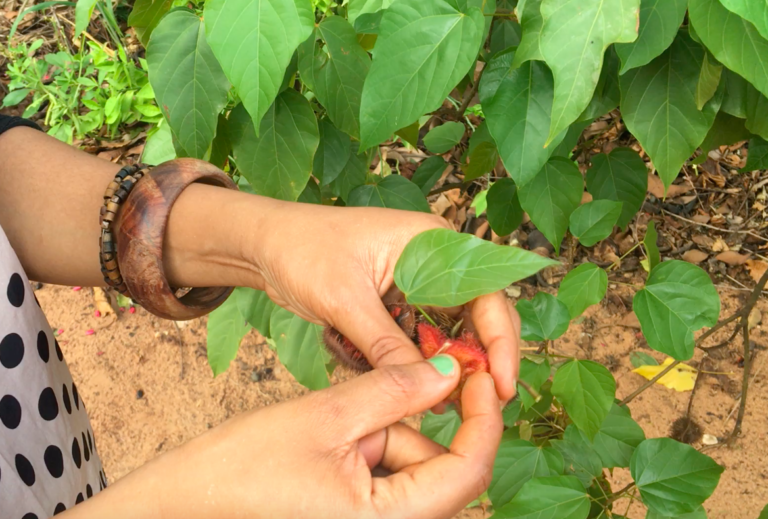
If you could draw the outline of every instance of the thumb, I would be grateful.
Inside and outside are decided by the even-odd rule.
[[[345,436],[354,441],[399,421],[405,417],[415,415],[432,407],[446,398],[458,385],[460,374],[459,363],[450,355],[438,355],[430,359],[406,365],[390,366],[375,370],[323,391],[327,401],[333,402],[332,408],[335,415],[333,423],[337,433]]]
[[[423,357],[417,348],[392,317],[379,297],[375,293],[371,297],[363,298],[363,303],[355,307],[353,311],[348,311],[336,316],[334,326],[337,330],[354,344],[366,357],[373,367],[377,368],[388,365],[406,364],[421,361]]]

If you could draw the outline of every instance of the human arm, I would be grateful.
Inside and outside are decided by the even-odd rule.
[[[393,284],[394,266],[407,242],[420,231],[448,225],[442,218],[421,213],[373,208],[342,208],[287,202],[204,185],[192,185],[183,192],[171,211],[164,243],[164,267],[172,286],[245,286],[265,290],[276,303],[315,323],[333,325],[363,351],[375,367],[420,360],[422,356],[389,315],[380,300]],[[99,213],[104,189],[120,166],[76,150],[32,128],[15,128],[0,136],[0,222],[30,277],[44,282],[86,286],[103,284],[98,259]],[[500,400],[513,397],[518,370],[519,319],[502,293],[481,297],[466,306],[481,341],[488,347],[491,368]]]
[[[289,518],[338,519],[449,519],[488,487],[503,425],[491,377],[483,372],[469,377],[462,394],[464,421],[448,451],[400,422],[402,418],[419,413],[442,401],[457,384],[459,368],[451,357],[439,356],[453,371],[442,376],[429,361],[387,367],[305,397],[241,415],[145,465],[96,496],[64,513],[62,519],[112,518],[125,519]],[[386,477],[372,477],[371,469],[377,465],[393,473]]]

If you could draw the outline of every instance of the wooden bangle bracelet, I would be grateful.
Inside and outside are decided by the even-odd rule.
[[[191,184],[197,182],[237,190],[235,183],[223,172],[209,163],[195,159],[184,158],[170,161],[149,170],[131,191],[125,203],[120,207],[115,227],[115,240],[117,244],[117,257],[123,279],[133,300],[155,315],[172,320],[188,320],[207,314],[223,303],[232,292],[234,287],[193,288],[180,298],[176,296],[176,290],[170,286],[165,273],[163,262],[163,243],[169,217],[173,205],[183,190]]]

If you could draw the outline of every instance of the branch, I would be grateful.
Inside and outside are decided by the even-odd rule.
[[[667,367],[654,377],[641,386],[636,390],[624,399],[617,405],[621,406],[625,406],[641,393],[650,387],[677,366],[682,361],[675,361]]]
[[[480,81],[488,65],[487,62],[481,70],[477,78],[473,83],[468,93],[464,98],[458,110],[458,118],[463,118],[466,111],[475,95],[478,92]],[[494,19],[486,40],[482,48],[485,49],[489,44],[493,30]]]

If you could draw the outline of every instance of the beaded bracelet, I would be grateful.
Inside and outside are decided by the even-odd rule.
[[[114,239],[113,226],[120,205],[125,202],[129,194],[138,181],[142,178],[149,168],[142,164],[136,164],[123,167],[109,184],[104,195],[104,202],[100,210],[100,217],[101,235],[99,241],[101,271],[108,286],[114,288],[123,295],[130,297],[128,289],[120,273],[117,257],[117,247]]]

